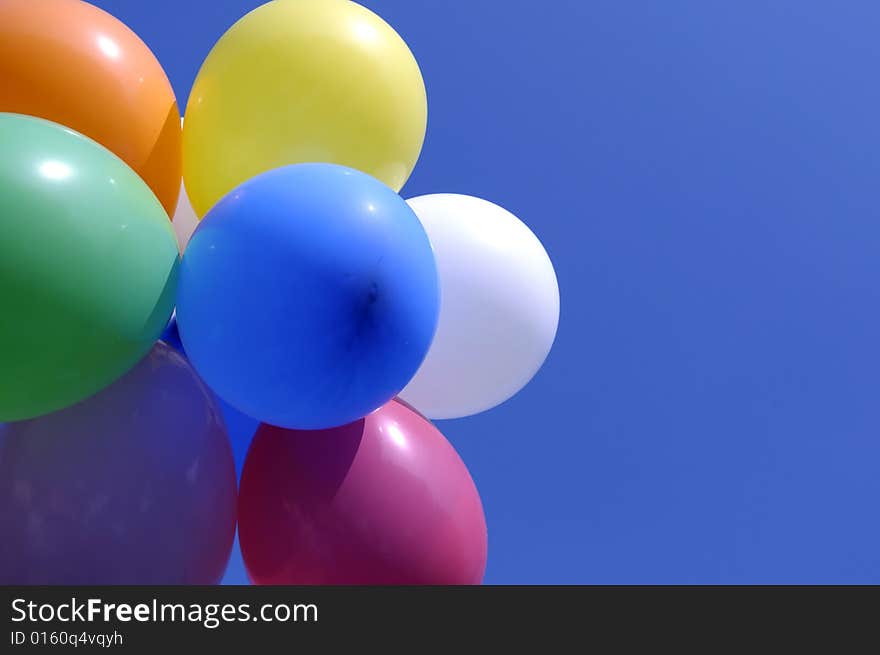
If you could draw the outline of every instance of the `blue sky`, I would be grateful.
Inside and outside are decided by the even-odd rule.
[[[402,33],[422,67],[430,100],[426,147],[403,196],[437,192],[470,193],[497,202],[521,217],[542,240],[555,264],[563,300],[558,340],[545,367],[523,392],[499,408],[476,417],[439,423],[470,468],[484,501],[489,529],[488,583],[611,583],[880,582],[880,402],[880,211],[879,6],[867,1],[784,0],[773,2],[569,0],[545,3],[510,0],[364,1]],[[238,0],[95,1],[125,21],[150,45],[168,71],[181,105],[211,44],[242,14],[261,3]]]

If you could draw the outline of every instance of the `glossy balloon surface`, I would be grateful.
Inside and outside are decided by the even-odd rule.
[[[120,21],[97,7],[78,0],[1,0],[0,5],[0,111],[38,116],[69,127],[97,141],[115,153],[143,178],[159,199],[169,217],[174,210],[181,178],[181,135],[179,111],[171,85],[157,59],[140,38]]]
[[[86,401],[56,413],[28,421],[0,425],[0,584],[214,584],[220,579],[228,559],[235,527],[236,477],[226,431],[215,400],[184,358],[160,341],[135,368],[110,387]]]
[[[153,346],[172,312],[177,277],[178,253],[174,233],[161,205],[145,183],[123,161],[99,144],[62,126],[34,117],[0,113],[0,368],[0,421],[21,420],[57,410],[93,394],[126,372]]]
[[[181,180],[180,190],[177,203],[172,219],[175,234],[177,238],[181,253],[183,253],[195,229],[198,225],[199,219],[194,210],[187,194],[183,181]],[[181,126],[185,122],[181,117]]]
[[[189,196],[198,216],[204,216],[227,192],[262,172],[289,164],[309,162],[331,162],[364,171],[399,191],[415,166],[424,138],[427,116],[425,89],[418,65],[404,41],[386,22],[364,7],[347,0],[276,0],[251,11],[228,30],[210,52],[196,79],[187,106],[184,133],[184,175]]]
[[[258,427],[259,422],[243,414],[221,399],[216,397],[217,404],[221,411],[228,434],[232,450],[238,476],[240,476],[247,450]],[[186,358],[186,354],[179,333],[176,318],[173,317],[160,339],[173,348]]]
[[[239,533],[244,561],[254,584],[480,584],[486,563],[487,531],[480,498],[467,469],[451,445],[433,425],[403,403],[393,401],[365,418],[335,429],[314,432],[285,430],[265,425],[259,429],[246,459],[239,500]]]
[[[222,398],[246,415],[277,426],[302,429],[319,429],[345,424],[365,415],[389,401],[406,385],[421,363],[434,335],[439,305],[436,270],[429,240],[412,210],[393,190],[365,174],[332,164],[302,164],[277,169],[254,178],[223,199],[200,224],[187,246],[182,262],[176,317],[187,355],[204,380]]]
[[[547,358],[555,338],[560,312],[560,294],[553,265],[544,247],[532,231],[514,215],[500,206],[479,198],[456,194],[433,194],[408,200],[429,235],[437,262],[441,291],[441,305],[436,336],[422,366],[400,396],[431,418],[440,419],[463,417],[493,408],[513,396],[531,380]]]

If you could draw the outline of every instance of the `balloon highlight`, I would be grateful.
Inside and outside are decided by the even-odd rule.
[[[274,0],[250,12],[229,29],[211,51],[198,74],[187,105],[183,146],[185,183],[197,215],[202,216],[229,191],[265,171],[294,163],[323,162],[341,164],[367,173],[399,191],[415,166],[424,139],[427,117],[425,89],[419,67],[405,42],[387,23],[366,8],[347,0]]]

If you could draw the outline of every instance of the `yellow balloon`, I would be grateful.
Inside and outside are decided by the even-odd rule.
[[[330,162],[365,171],[399,192],[415,165],[424,139],[427,117],[427,105],[423,78],[411,51],[395,30],[368,9],[347,0],[275,0],[250,12],[230,28],[213,48],[198,74],[186,108],[183,141],[185,187],[196,213],[201,217],[221,198],[238,185],[267,170],[294,163]]]

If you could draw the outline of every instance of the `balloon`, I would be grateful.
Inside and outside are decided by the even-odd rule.
[[[142,180],[116,156],[95,142],[54,123],[27,116],[0,114],[0,263],[0,421],[21,420],[54,411],[83,399],[111,383],[135,364],[150,349],[171,315],[177,275],[178,253],[172,227],[159,202]]]
[[[187,105],[184,133],[184,178],[196,213],[201,217],[230,190],[262,172],[293,163],[332,162],[364,171],[399,191],[415,166],[425,134],[427,109],[424,85],[418,65],[404,41],[388,24],[367,9],[347,0],[278,0],[259,7],[238,21],[215,45],[198,74]]]
[[[487,550],[487,531],[480,498],[467,469],[451,445],[432,424],[404,404],[393,401],[367,417],[338,428],[316,432],[287,430],[262,424],[246,458],[239,496],[239,536],[246,568],[254,584],[314,585],[319,584],[480,584],[485,569]]]
[[[220,399],[215,397],[224,419],[233,453],[237,475],[240,477],[247,449],[259,424],[260,423],[242,414]],[[236,534],[227,566],[220,584],[225,585],[246,585],[250,584],[245,571],[238,539]],[[175,316],[171,321],[160,339],[186,357],[180,338]]]
[[[211,395],[186,360],[166,345],[159,342],[135,368],[107,389],[80,404],[40,418],[0,426],[0,584],[214,584],[220,579],[229,556],[235,526],[236,484],[234,466],[222,419]]]
[[[179,112],[171,85],[155,56],[137,35],[117,19],[92,5],[76,0],[1,0],[0,5],[0,111],[38,116],[70,127],[99,142],[120,157],[144,179],[170,215],[175,206],[181,177],[181,136]]]
[[[181,182],[180,194],[179,192],[178,203],[173,216],[173,225],[181,253],[183,253],[199,221],[189,201],[185,188]]]
[[[181,255],[186,249],[186,245],[192,237],[192,235],[199,223],[199,219],[189,200],[189,196],[186,193],[186,188],[181,179],[180,184],[180,192],[177,197],[177,207],[171,220],[174,226],[174,233],[177,237],[177,242],[180,247]],[[180,126],[183,127],[183,117],[180,118]]]
[[[176,208],[173,215],[172,220],[181,253],[183,253],[199,221],[199,217],[195,213],[189,199],[182,179]],[[185,119],[181,116],[181,128]]]
[[[182,340],[191,362],[209,386],[236,409],[261,421],[288,428],[319,429],[351,422],[386,403],[410,380],[427,352],[435,329],[439,302],[436,271],[429,241],[413,212],[394,191],[363,173],[331,164],[300,164],[261,174],[223,199],[199,225],[183,257],[176,315]]]
[[[216,401],[222,413],[231,444],[237,473],[240,474],[248,447],[258,426],[259,422],[239,412],[221,399],[217,398]],[[160,339],[186,357],[182,342],[180,338],[176,318],[173,316]]]
[[[553,266],[543,246],[527,226],[503,208],[478,198],[453,194],[419,196],[408,201],[428,233],[436,256],[441,292],[441,306],[437,332],[430,350],[419,371],[400,395],[430,418],[441,419],[467,416],[495,407],[512,396],[528,383],[544,362],[554,341],[559,319],[559,290]]]

